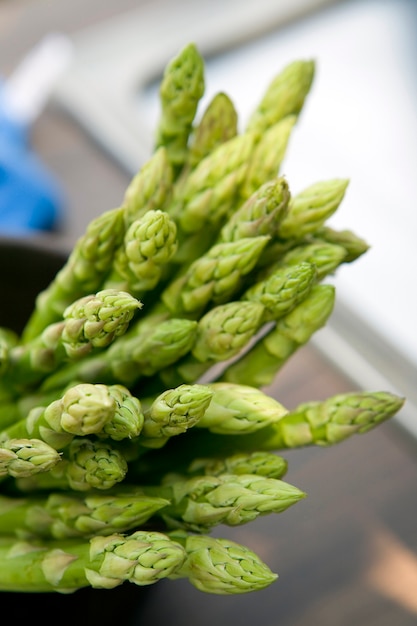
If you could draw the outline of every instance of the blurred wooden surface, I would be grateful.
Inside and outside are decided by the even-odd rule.
[[[417,623],[417,452],[393,423],[386,423],[368,434],[355,437],[333,448],[298,450],[285,454],[289,462],[288,480],[307,492],[308,497],[283,515],[266,517],[236,529],[225,528],[216,533],[246,544],[257,552],[279,576],[278,581],[265,591],[234,597],[208,596],[197,591],[185,581],[164,581],[155,586],[142,602],[138,589],[138,610],[132,621],[121,611],[121,623],[181,626],[188,622],[200,626],[231,624],[273,626],[411,626]],[[90,218],[119,204],[129,178],[61,111],[48,107],[33,130],[33,143],[40,156],[62,182],[67,194],[67,220],[63,232],[53,237],[65,247],[82,233]],[[8,74],[26,51],[50,30],[71,32],[139,4],[133,1],[103,2],[96,0],[11,2],[3,1],[0,5],[0,74]],[[303,401],[321,399],[353,389],[352,384],[311,347],[305,347],[298,352],[282,370],[269,391],[290,409]],[[96,607],[86,623],[107,625],[105,612],[100,616]],[[78,610],[73,619],[80,621]]]

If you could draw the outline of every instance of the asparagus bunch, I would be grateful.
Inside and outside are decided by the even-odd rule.
[[[265,392],[289,358],[329,321],[337,289],[325,279],[366,252],[369,244],[350,230],[337,231],[327,223],[343,201],[349,183],[345,177],[319,181],[294,194],[282,171],[286,150],[314,79],[315,63],[304,59],[289,64],[274,78],[243,131],[233,101],[223,92],[215,94],[204,111],[199,106],[204,90],[204,62],[195,44],[188,44],[166,67],[160,88],[160,115],[153,153],[131,181],[120,204],[93,220],[50,285],[37,296],[33,312],[19,334],[10,328],[0,328],[0,590],[69,593],[86,586],[110,589],[128,581],[140,585],[184,577],[202,592],[221,594],[245,593],[264,588],[278,578],[249,548],[210,534],[218,526],[247,524],[265,514],[281,514],[305,498],[305,491],[282,479],[289,469],[284,451],[301,447],[335,445],[354,435],[368,432],[400,411],[405,399],[387,391],[359,391],[308,402],[291,409]]]

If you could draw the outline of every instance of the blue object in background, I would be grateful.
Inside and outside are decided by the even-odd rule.
[[[9,79],[0,83],[0,234],[21,236],[38,231],[50,231],[58,226],[63,216],[65,201],[65,195],[59,182],[43,163],[32,147],[30,141],[30,130],[48,96],[54,81],[65,67],[70,57],[70,49],[67,38],[61,35],[54,35],[46,38],[38,47],[33,50]]]
[[[0,232],[9,235],[20,235],[33,230],[51,230],[55,228],[60,220],[64,204],[64,195],[59,184],[32,150],[29,143],[28,129],[18,125],[3,115],[0,108]]]

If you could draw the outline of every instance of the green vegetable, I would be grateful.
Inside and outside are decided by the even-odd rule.
[[[250,549],[228,539],[198,535],[181,536],[177,532],[170,535],[176,540],[180,540],[185,544],[186,558],[185,562],[176,573],[171,575],[170,578],[186,577],[194,587],[203,592],[221,595],[237,594],[255,591],[265,588],[277,579],[277,575],[273,573],[265,563]]]
[[[107,536],[117,532],[125,533],[144,524],[160,509],[168,505],[169,501],[165,499],[146,495],[139,490],[132,489],[116,493],[90,491],[85,494],[66,492],[60,493],[23,495],[20,497],[0,496],[0,544],[4,537],[11,535],[24,539],[55,539],[88,538],[96,536]],[[31,584],[28,580],[28,591]]]
[[[237,293],[243,284],[243,279],[255,266],[269,239],[266,235],[252,238],[246,238],[235,241],[216,244],[205,254],[191,264],[184,274],[171,282],[161,295],[161,299],[163,303],[173,316],[189,316],[198,317],[205,311],[210,303],[217,304],[225,303]]]
[[[158,210],[149,210],[140,218],[134,221],[127,230],[123,243],[116,252],[113,264],[113,269],[105,284],[110,288],[127,291],[139,298],[156,287],[161,278],[164,269],[177,250],[176,225],[165,212]]]
[[[182,434],[199,422],[204,415],[211,402],[213,391],[205,385],[192,384],[192,385],[182,384],[172,389],[167,389],[149,402],[149,406],[145,411],[144,426],[139,441],[140,445],[147,447],[162,447],[170,437]]]
[[[205,87],[204,62],[195,44],[188,44],[167,64],[160,86],[160,112],[152,154],[130,181],[119,206],[96,217],[76,243],[62,269],[37,298],[22,333],[0,327],[0,591],[71,593],[84,587],[110,589],[129,581],[140,586],[183,577],[204,593],[239,594],[263,589],[278,578],[250,548],[216,536],[222,524],[234,528],[268,514],[281,513],[307,496],[303,489],[283,480],[290,466],[284,452],[306,446],[330,446],[371,430],[400,412],[406,399],[388,391],[358,391],[303,403],[291,410],[266,391],[291,356],[328,322],[334,307],[337,286],[325,282],[340,266],[357,260],[370,247],[356,232],[333,229],[328,222],[344,199],[349,180],[338,177],[313,183],[294,195],[283,168],[289,142],[311,88],[316,63],[301,59],[286,66],[271,82],[243,130],[239,129],[237,108],[225,92],[218,92],[200,114],[199,108]]]
[[[0,443],[0,478],[8,476],[19,478],[32,476],[41,472],[47,472],[59,463],[61,463],[61,456],[56,450],[43,441],[35,438],[12,438]]]
[[[145,493],[170,500],[171,504],[158,512],[169,527],[182,527],[188,530],[198,532],[207,532],[220,523],[232,526],[245,524],[262,515],[270,513],[281,513],[305,497],[305,493],[290,484],[278,479],[249,474],[221,474],[216,476],[205,475],[177,481],[158,487],[144,487]]]
[[[63,313],[63,321],[48,325],[38,337],[27,343],[13,347],[9,350],[7,371],[2,384],[11,385],[21,390],[30,389],[45,378],[48,373],[55,371],[62,362],[80,359],[95,349],[104,349],[119,336],[125,333],[136,311],[141,308],[141,303],[129,293],[110,289],[106,289],[92,295],[82,297],[67,307]]]
[[[217,147],[231,139],[238,134],[238,115],[232,101],[226,93],[220,92],[215,95],[209,103],[199,122],[192,131],[191,140],[189,146],[187,164],[181,174],[183,180],[191,169],[195,168],[201,160],[214,151]]]
[[[124,220],[125,230],[134,222],[144,216],[149,210],[165,210],[169,204],[171,200],[173,188],[173,174],[171,165],[169,161],[167,151],[164,147],[159,147],[155,152],[131,180],[125,192],[122,205],[122,216]]]
[[[287,65],[280,73],[278,73],[269,85],[257,107],[251,117],[248,124],[248,128],[257,130],[262,133],[268,128],[290,115],[298,115],[301,111],[314,79],[315,67],[314,61],[308,60],[297,60]]]
[[[128,466],[127,462],[122,453],[107,442],[85,438],[74,438],[63,452],[61,462],[49,471],[34,477],[24,478],[16,481],[17,488],[22,492],[42,490],[46,489],[50,491],[58,490],[87,491],[93,489],[106,490],[112,488],[126,477]]]
[[[391,392],[381,391],[374,392],[360,391],[331,396],[325,400],[301,404],[293,410],[288,412],[280,419],[253,433],[226,437],[198,429],[191,434],[188,450],[198,449],[203,457],[221,458],[232,453],[237,449],[242,452],[263,451],[281,451],[308,446],[326,446],[335,445],[353,436],[366,433],[388,420],[398,413],[404,404],[405,399]],[[187,456],[187,450],[183,449],[182,442],[177,440],[164,459],[160,458],[160,469],[171,463],[176,456],[185,466],[192,461]]]
[[[191,382],[200,377],[215,364],[229,359],[235,356],[242,350],[261,327],[265,308],[258,302],[245,302],[238,301],[226,303],[213,308],[200,318],[197,327],[196,337],[190,352],[172,366],[161,371],[160,376],[165,385],[178,385],[182,381]]]
[[[69,388],[62,397],[52,402],[47,406],[34,407],[25,418],[16,422],[0,433],[0,440],[5,441],[11,439],[24,437],[41,439],[59,451],[69,444],[75,436],[84,436],[103,433],[118,440],[125,436],[130,437],[138,434],[143,424],[143,417],[139,401],[131,396],[130,392],[120,386],[108,386],[101,384],[80,383]],[[126,416],[130,427],[126,430]],[[125,399],[130,403],[125,408]],[[131,424],[133,416],[133,429]]]
[[[222,381],[251,385],[257,387],[267,386],[271,383],[279,370],[300,347],[306,344],[313,334],[325,325],[333,309],[335,297],[335,288],[331,285],[319,284],[313,286],[307,296],[294,308],[289,313],[278,319],[275,325],[271,328],[239,359],[231,364],[220,377]]]
[[[106,212],[91,221],[87,227],[85,234],[78,239],[66,263],[49,286],[38,295],[35,308],[22,333],[22,338],[26,342],[36,338],[48,325],[60,320],[66,308],[79,298],[97,292],[100,288],[104,279],[112,266],[114,253],[121,243],[125,234],[124,213],[123,208],[117,208]]]
[[[160,87],[161,116],[156,130],[156,147],[163,146],[167,149],[168,158],[175,172],[183,166],[187,159],[188,149],[187,145],[198,103],[204,92],[205,87],[204,80],[204,62],[195,44],[191,43],[182,49],[178,55],[167,64]]]
[[[103,537],[95,536],[88,540],[81,539],[55,540],[42,541],[38,539],[22,541],[13,537],[0,537],[0,589],[24,592],[48,592],[55,591],[68,594],[84,587],[91,587],[101,589],[111,589],[127,581],[140,586],[153,584],[174,573],[184,562],[185,554],[184,549],[165,535],[154,531],[136,531],[130,535],[115,534]]]

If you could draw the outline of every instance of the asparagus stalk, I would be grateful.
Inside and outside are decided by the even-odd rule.
[[[222,524],[233,526],[245,524],[263,515],[283,512],[306,496],[306,494],[294,486],[282,480],[249,474],[222,474],[217,476],[198,476],[159,486],[144,486],[144,491],[150,495],[165,497],[172,502],[157,513],[164,521],[168,528],[181,528],[196,532],[208,532],[215,526]]]
[[[222,381],[245,384],[257,387],[261,387],[271,384],[276,374],[287,361],[293,353],[306,343],[314,333],[324,326],[333,310],[335,295],[335,289],[333,285],[315,284],[311,289],[307,297],[286,315],[279,319],[275,325],[263,336],[244,354],[237,360],[228,366],[218,379]]]
[[[174,317],[155,323],[150,323],[145,317],[144,324],[136,325],[132,332],[120,338],[106,350],[99,354],[87,357],[78,362],[62,367],[55,373],[46,378],[42,385],[44,391],[59,389],[75,380],[92,383],[104,381],[108,384],[119,383],[131,387],[145,376],[151,377],[160,370],[169,366],[190,350],[194,342],[197,329],[197,321]]]
[[[157,126],[155,147],[165,146],[169,161],[172,165],[174,174],[178,174],[187,159],[188,151],[188,142],[198,104],[204,92],[205,87],[204,80],[204,62],[195,44],[190,43],[181,50],[177,56],[170,61],[165,69],[159,90],[160,97],[161,115]]]
[[[248,132],[237,136],[221,144],[204,158],[187,177],[184,183],[180,185],[169,208],[169,213],[177,222],[181,233],[188,235],[195,233],[207,226],[213,225],[217,226],[227,213],[237,197],[238,189],[244,179],[247,169],[248,162],[257,137],[255,133]]]
[[[279,319],[287,314],[306,298],[313,285],[317,280],[317,273],[316,266],[311,263],[306,262],[302,262],[298,264],[279,267],[268,276],[265,280],[261,280],[251,285],[242,295],[242,299],[254,302],[258,302],[264,306],[264,313],[263,317],[265,322]]]
[[[115,493],[110,492],[64,493],[55,492],[45,495],[22,495],[21,497],[0,495],[0,537],[6,535],[15,535],[22,539],[54,539],[89,538],[95,536],[107,536],[117,532],[124,533],[142,526],[160,509],[168,505],[169,501],[163,498],[146,495],[138,489],[119,490]]]
[[[284,118],[264,131],[252,151],[246,175],[239,190],[240,198],[247,199],[261,186],[278,175],[287,150],[290,137],[294,126],[297,120],[296,116],[291,115]]]
[[[137,437],[140,433],[144,424],[144,415],[141,402],[136,396],[134,396],[128,388],[119,384],[107,385],[108,392],[115,402],[115,409],[110,419],[106,421],[101,429],[94,433],[96,437],[106,439],[108,438],[116,442],[127,440]]]
[[[280,224],[279,228],[278,237],[285,240],[292,239],[298,240],[322,227],[327,219],[333,215],[340,205],[344,197],[349,181],[345,179],[329,179],[331,180],[321,181],[309,186],[294,196],[290,201],[288,211],[286,215]]]
[[[223,474],[251,474],[270,478],[281,479],[286,473],[288,469],[288,463],[286,459],[272,452],[266,451],[256,451],[252,452],[240,452],[221,458],[195,458],[187,469],[187,475],[195,473],[216,476]]]
[[[109,349],[107,355],[112,374],[117,380],[124,381],[129,385],[135,383],[143,376],[152,377],[161,370],[174,363],[190,350],[195,340],[197,329],[197,321],[174,317],[154,326],[149,331],[146,327],[136,337],[114,346],[114,351]]]
[[[134,221],[127,230],[123,244],[116,252],[113,265],[113,269],[103,287],[126,291],[138,298],[143,298],[144,294],[155,288],[161,278],[164,266],[166,266],[177,250],[176,225],[166,212],[159,210],[149,210],[140,218]]]
[[[231,242],[220,243],[211,247],[209,251],[192,263],[186,271],[168,285],[161,294],[161,300],[172,315],[200,317],[204,312],[209,303],[218,304],[225,303],[233,297],[242,286],[244,277],[248,275],[255,266],[269,239],[268,235],[250,238],[246,238]]]
[[[122,242],[125,230],[123,208],[119,207],[102,214],[90,222],[85,232],[77,241],[67,261],[46,289],[40,292],[36,300],[34,311],[28,320],[22,333],[22,339],[25,343],[37,337],[48,325],[60,320],[65,309],[76,300],[86,295],[94,293],[100,289],[104,279],[110,271],[115,251]]]
[[[190,170],[195,168],[201,161],[218,147],[238,135],[238,116],[232,101],[226,93],[219,92],[212,98],[204,112],[199,122],[192,131],[188,152],[188,157],[184,169],[181,173],[181,180],[188,175]]]
[[[288,462],[282,457],[273,452],[265,451],[255,451],[253,452],[239,452],[226,456],[217,458],[203,457],[195,458],[185,469],[183,474],[173,471],[163,475],[161,480],[164,484],[168,484],[199,475],[219,476],[223,474],[249,474],[271,478],[281,479],[286,473],[288,469]]]
[[[103,349],[125,332],[136,311],[143,305],[127,292],[107,289],[77,300],[64,310],[62,321],[51,324],[36,338],[31,341],[12,348],[9,353],[9,367],[3,381],[22,389],[29,389],[35,384],[41,382],[44,377],[55,370],[63,361],[80,359],[95,349]]]
[[[202,535],[180,534],[182,531],[176,531],[169,534],[173,539],[183,544],[187,555],[184,564],[173,574],[168,578],[173,579],[186,577],[192,585],[202,592],[219,595],[231,595],[251,592],[263,589],[273,583],[278,577],[254,552],[247,547],[227,539]]]
[[[373,392],[363,392],[359,391],[335,395],[323,401],[314,401],[300,404],[297,408],[286,415],[281,426],[282,439],[286,448],[312,444],[325,446],[338,443],[356,433],[363,434],[395,415],[404,405],[405,399],[392,393],[383,391]],[[311,433],[306,433],[308,428]]]
[[[247,385],[223,382],[215,382],[207,385],[213,394],[211,401],[204,414],[195,426],[203,428],[215,433],[226,435],[249,434],[261,429],[270,424],[280,420],[287,414],[288,410],[277,400],[269,396],[259,389]]]
[[[43,441],[35,438],[14,438],[0,442],[0,479],[9,476],[17,478],[24,477],[30,477],[41,472],[47,472],[52,470],[57,464],[61,463],[61,455],[53,448]]]
[[[258,302],[242,301],[234,301],[214,307],[201,317],[198,323],[196,337],[190,352],[170,367],[160,371],[161,381],[166,385],[177,385],[184,381],[190,383],[200,379],[212,366],[236,356],[248,343],[255,335],[261,326],[263,321],[264,309],[263,305]]]
[[[143,417],[140,411],[140,404],[138,400],[131,396],[130,392],[120,386],[108,386],[101,384],[95,384],[81,383],[69,388],[62,396],[45,407],[41,406],[33,408],[29,413],[27,417],[10,426],[0,433],[0,440],[5,441],[15,438],[39,438],[58,450],[62,449],[70,443],[75,436],[86,436],[105,432],[109,437],[115,434],[116,438],[120,438],[120,426],[126,424],[126,412],[130,423],[133,415],[135,426],[133,432],[138,435]],[[126,411],[120,403],[121,398],[130,402]],[[132,434],[132,427],[128,430]]]
[[[297,115],[301,112],[306,98],[311,88],[314,77],[315,69],[314,61],[308,60],[297,60],[288,65],[272,80],[260,102],[249,120],[247,128],[256,130],[262,133],[274,124],[287,117],[293,115]]]
[[[160,147],[153,153],[149,159],[132,179],[126,189],[122,204],[124,220],[127,229],[134,221],[141,218],[150,210],[165,210],[168,206],[172,198],[173,180],[173,172],[168,158],[167,151],[164,147]]]
[[[325,224],[314,232],[313,235],[315,241],[320,243],[320,241],[341,246],[345,249],[346,255],[342,262],[347,263],[353,262],[369,249],[369,244],[363,239],[350,230],[337,230]]]
[[[267,247],[264,254],[259,261],[259,265],[265,267],[260,269],[260,279],[265,279],[277,269],[286,267],[304,262],[307,262],[315,266],[317,273],[317,280],[320,281],[328,275],[334,273],[337,268],[344,262],[347,256],[346,249],[340,245],[333,243],[311,241],[307,240],[291,248],[283,254],[278,256],[274,262],[271,258],[271,251],[274,257],[274,243],[269,250]]]
[[[105,537],[95,536],[89,540],[77,539],[63,541],[43,540],[20,541],[14,537],[0,537],[0,589],[4,591],[31,592],[58,592],[68,594],[85,587],[104,589],[111,589],[128,581],[140,586],[153,584],[173,574],[183,563],[185,556],[184,548],[160,532],[139,530],[127,536],[116,533]]]
[[[223,466],[228,470],[221,473],[241,473],[232,468],[238,463],[249,470],[245,473],[268,475],[259,471],[254,458],[249,459],[247,454],[243,460],[239,455],[240,450],[239,441],[242,436],[244,442],[259,430],[264,430],[268,425],[280,420],[289,412],[278,400],[258,389],[240,384],[224,383],[204,384],[204,388],[212,393],[210,402],[185,438],[179,437],[179,453],[175,454],[176,444],[172,439],[161,455],[156,452],[151,454],[136,456],[129,470],[129,476],[133,475],[142,483],[150,483],[150,477],[165,476],[170,475],[174,472],[187,474],[202,473],[198,470],[202,463],[207,463],[207,459],[201,459],[200,452],[204,455],[204,434],[210,432],[218,434],[220,440],[232,440],[234,448],[227,450],[228,455],[238,454],[238,458],[224,459],[221,451],[224,444],[219,445],[219,453],[216,457],[217,467]],[[265,466],[271,470],[271,477],[282,477],[273,475],[271,467],[275,467],[276,460],[265,459]],[[199,390],[200,386],[195,384],[189,387],[190,391]],[[200,443],[192,444],[195,440],[199,442],[202,437],[203,443],[200,451]],[[282,469],[282,460],[278,459],[278,467]],[[211,475],[218,475],[220,471],[211,471]],[[138,442],[143,441],[140,435]]]
[[[115,448],[107,442],[94,440],[84,437],[75,439],[64,449],[61,463],[40,475],[17,479],[15,483],[18,489],[23,492],[32,492],[40,490],[63,490],[86,491],[94,489],[108,490],[125,479],[128,469],[127,462],[121,451]]]
[[[16,422],[26,417],[31,409],[41,405],[45,406],[54,400],[56,400],[67,390],[59,388],[45,393],[38,388],[32,393],[27,392],[17,397],[11,401],[0,403],[0,432]],[[74,384],[73,380],[70,386]]]
[[[192,451],[198,450],[202,457],[216,457],[246,451],[279,451],[309,446],[328,446],[335,445],[355,435],[366,433],[395,416],[403,406],[406,399],[391,392],[383,391],[354,391],[332,396],[322,401],[301,404],[278,420],[248,435],[224,436],[197,429],[188,435],[187,448],[183,446],[180,440],[175,441],[163,459],[159,457],[154,459],[155,464],[160,461],[159,471],[163,471],[161,467],[170,467],[174,458],[180,458],[183,465],[193,460]]]
[[[255,237],[265,235],[273,237],[277,233],[279,225],[287,213],[290,196],[288,184],[283,177],[277,177],[263,184],[236,210],[231,214],[219,232],[218,242],[229,242],[248,237]]]
[[[148,401],[149,406],[144,411],[144,425],[138,441],[143,447],[158,448],[162,446],[172,437],[184,433],[199,422],[207,410],[213,395],[213,391],[205,385],[194,384],[190,385],[182,384],[172,389],[166,389],[155,398]]]

